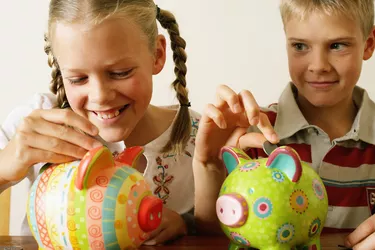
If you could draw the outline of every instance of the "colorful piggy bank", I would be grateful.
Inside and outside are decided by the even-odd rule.
[[[162,210],[162,201],[153,196],[142,175],[132,167],[143,152],[141,147],[128,148],[115,159],[107,147],[100,147],[88,152],[81,161],[76,161],[69,163],[51,165],[43,168],[30,190],[27,207],[27,216],[29,225],[34,237],[38,243],[40,249],[135,249],[148,238],[149,232],[157,228],[161,222]]]
[[[241,248],[252,248],[272,250],[309,249],[321,249],[320,240],[320,235],[326,219],[328,204],[326,190],[320,178],[314,170],[305,163],[301,161],[297,153],[291,147],[278,147],[266,159],[252,160],[241,150],[234,148],[224,147],[221,152],[222,157],[229,174],[223,184],[216,205],[216,212],[224,232],[231,241],[229,250],[237,250]]]

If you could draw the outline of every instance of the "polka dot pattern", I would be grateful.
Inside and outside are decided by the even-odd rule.
[[[255,214],[258,218],[264,219],[270,216],[272,213],[273,206],[271,200],[267,198],[263,197],[261,197],[255,201],[253,206],[253,210]]]
[[[242,172],[246,172],[254,170],[260,166],[260,163],[256,161],[252,162],[247,163],[240,167],[240,171]]]
[[[293,210],[301,214],[305,212],[307,209],[309,204],[308,199],[305,193],[301,190],[295,190],[290,197],[290,206],[291,206]]]
[[[277,231],[277,239],[279,243],[286,243],[292,240],[294,236],[295,232],[294,227],[292,224],[286,223],[287,224],[283,224]]]

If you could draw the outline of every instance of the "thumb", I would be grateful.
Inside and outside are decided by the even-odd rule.
[[[268,141],[262,133],[252,132],[251,133],[247,133],[243,135],[240,137],[238,142],[239,146],[241,149],[250,148],[262,148],[265,141]]]

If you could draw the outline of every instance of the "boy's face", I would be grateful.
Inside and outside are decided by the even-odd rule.
[[[328,16],[328,15],[312,13],[304,20],[292,19],[285,23],[285,30],[287,41],[287,48],[290,74],[292,81],[299,91],[299,98],[308,102],[314,106],[319,107],[333,107],[351,99],[353,89],[357,82],[360,76],[363,60],[369,59],[372,55],[374,48],[374,32],[370,35],[368,39],[364,40],[360,25],[343,15],[338,15]]]

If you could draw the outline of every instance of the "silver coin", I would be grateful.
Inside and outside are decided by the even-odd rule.
[[[268,141],[265,141],[263,144],[263,149],[266,154],[269,155],[279,146],[277,144],[273,144]]]

